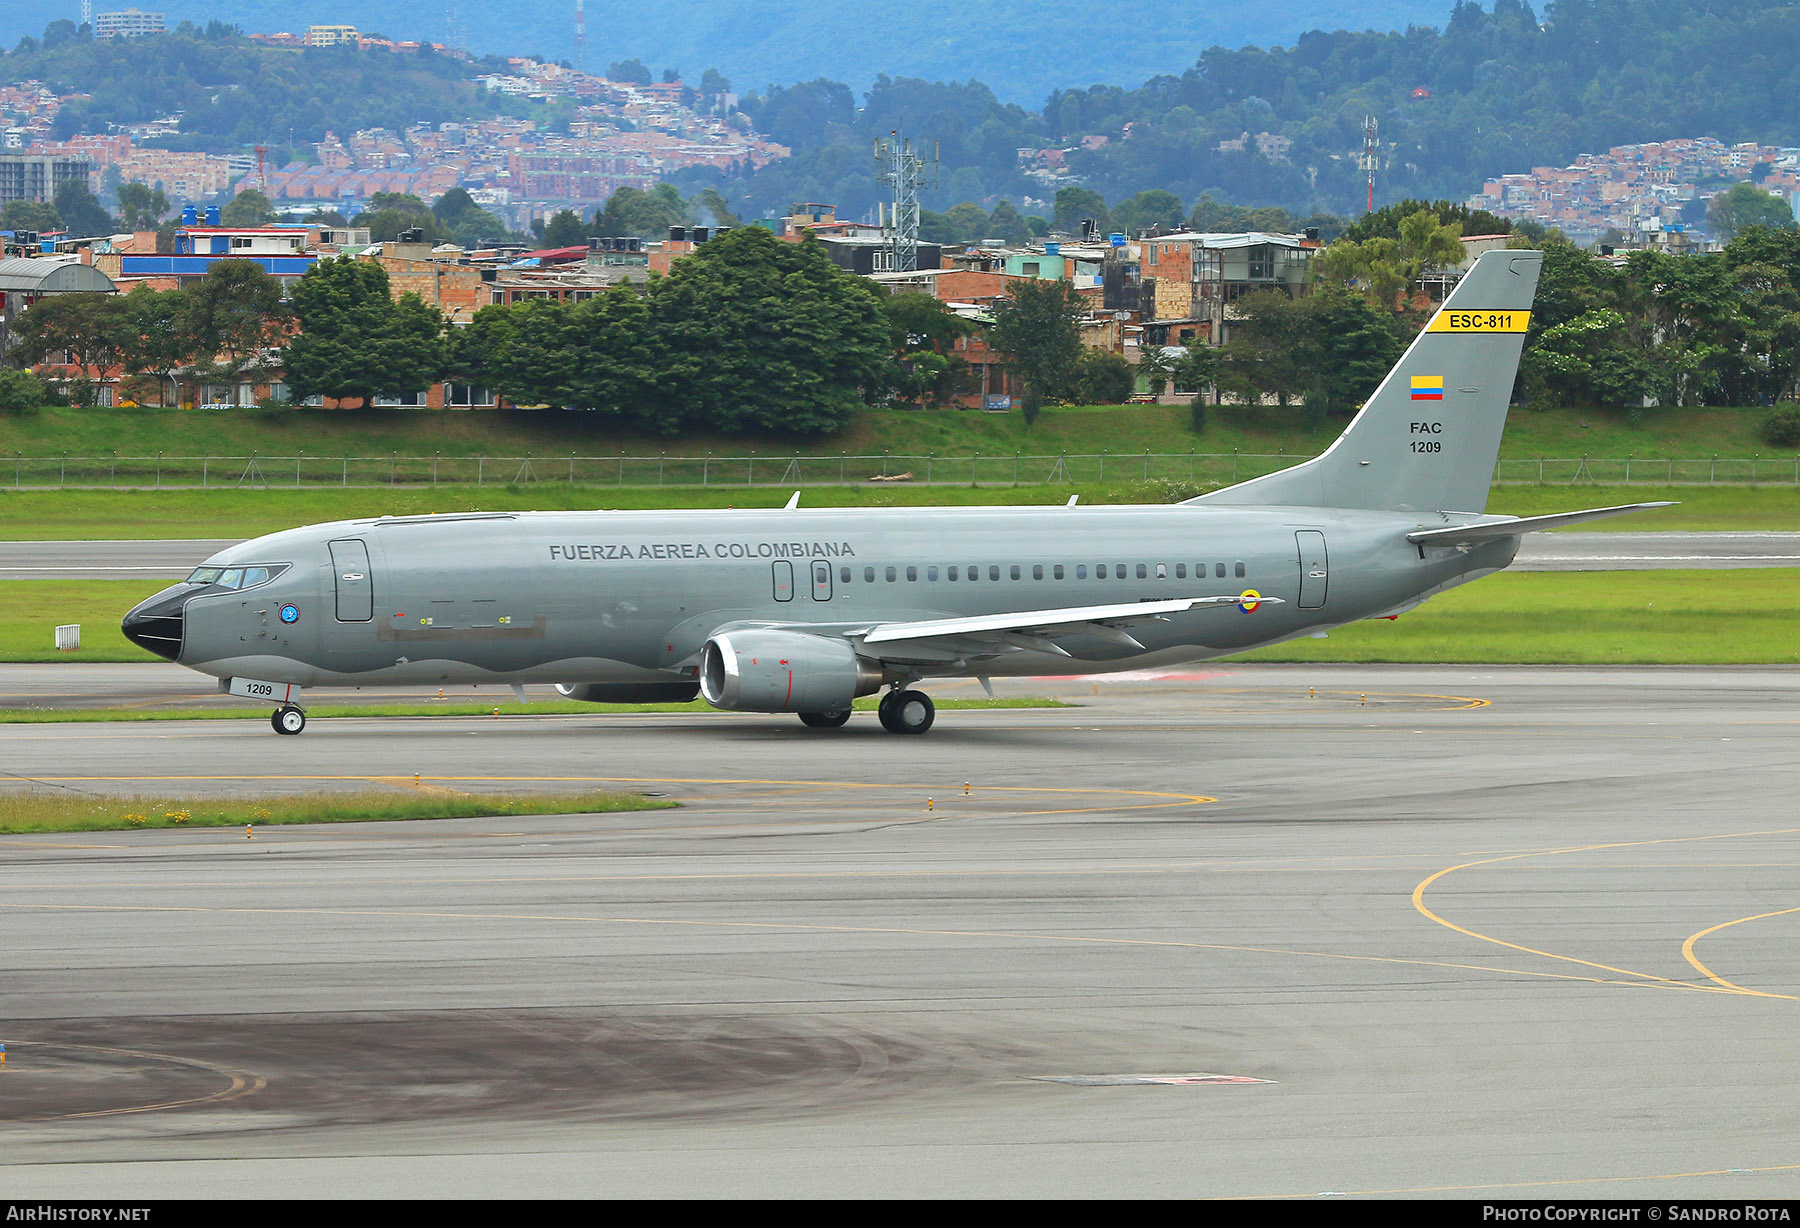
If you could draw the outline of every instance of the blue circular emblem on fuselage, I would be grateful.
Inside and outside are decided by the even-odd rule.
[[[296,623],[300,615],[297,607],[291,604],[285,604],[280,608],[279,616],[282,622],[289,624]]]

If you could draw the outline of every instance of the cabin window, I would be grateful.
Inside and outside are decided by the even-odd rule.
[[[1019,565],[1012,565],[1010,568],[1010,578],[1015,581],[1021,579],[1021,569]]]
[[[1097,579],[1108,579],[1108,566],[1103,563],[1096,565],[1095,574]]]
[[[1000,578],[1000,570],[998,565],[990,565],[988,569],[988,577],[990,581],[998,581]]]
[[[1136,564],[1136,576],[1139,580],[1148,578],[1147,565],[1142,563]]]
[[[875,580],[875,570],[873,566],[865,566],[864,571],[864,581],[872,584]],[[892,579],[891,568],[888,579]]]
[[[840,567],[840,581],[846,584],[850,583],[852,578],[852,570],[847,566]]]
[[[970,565],[967,569],[967,579],[970,581],[978,581],[980,577],[980,570],[979,565]]]
[[[1065,570],[1064,565],[1055,565],[1053,569],[1053,575],[1055,580],[1063,580],[1065,577]]]
[[[1235,576],[1238,578],[1244,578],[1246,574],[1246,568],[1244,562],[1238,562],[1235,566]]]
[[[1156,578],[1160,580],[1166,580],[1168,577],[1167,565],[1160,563],[1156,565]]]
[[[1033,580],[1044,580],[1044,569],[1042,565],[1033,565]]]
[[[1087,565],[1077,565],[1076,570],[1076,578],[1083,580],[1087,579]]]
[[[927,568],[927,578],[928,582],[936,582],[939,578],[939,571],[937,567],[933,566]],[[949,578],[954,579],[954,574]]]
[[[897,572],[896,568],[892,566],[885,567],[885,581],[891,584],[897,580]]]
[[[947,568],[947,579],[952,582],[959,580],[959,567],[952,565]]]
[[[1222,562],[1215,564],[1215,577],[1223,579],[1226,575],[1226,565]]]
[[[1176,566],[1176,578],[1181,579],[1185,579],[1187,575],[1187,567],[1185,563],[1178,563]]]
[[[918,570],[916,566],[908,566],[906,570],[906,579],[910,582],[916,582],[918,579]],[[931,576],[935,580],[935,570]]]

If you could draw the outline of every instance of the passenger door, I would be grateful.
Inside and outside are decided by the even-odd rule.
[[[1300,572],[1299,609],[1321,609],[1326,602],[1328,579],[1328,559],[1324,534],[1320,531],[1302,530],[1296,532],[1297,551]]]
[[[336,593],[336,617],[339,622],[367,622],[372,620],[374,598],[369,556],[365,542],[359,539],[331,541],[329,547],[332,558]]]

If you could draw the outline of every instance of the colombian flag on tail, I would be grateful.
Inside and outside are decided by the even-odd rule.
[[[1444,377],[1440,375],[1411,376],[1411,400],[1442,400],[1444,395]]]

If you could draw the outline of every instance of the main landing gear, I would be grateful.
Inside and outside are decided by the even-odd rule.
[[[935,718],[935,706],[929,696],[918,690],[895,688],[882,697],[878,707],[878,716],[883,727],[890,732],[902,734],[922,734],[931,728]],[[835,728],[843,726],[852,715],[849,709],[798,713],[801,722],[810,728]]]
[[[272,727],[278,734],[289,735],[297,735],[304,730],[306,723],[305,713],[298,707],[288,703],[272,712],[271,721]]]
[[[923,692],[910,689],[895,689],[883,697],[878,708],[878,716],[884,728],[893,733],[902,734],[922,734],[931,728],[935,718],[935,707],[931,699]]]

